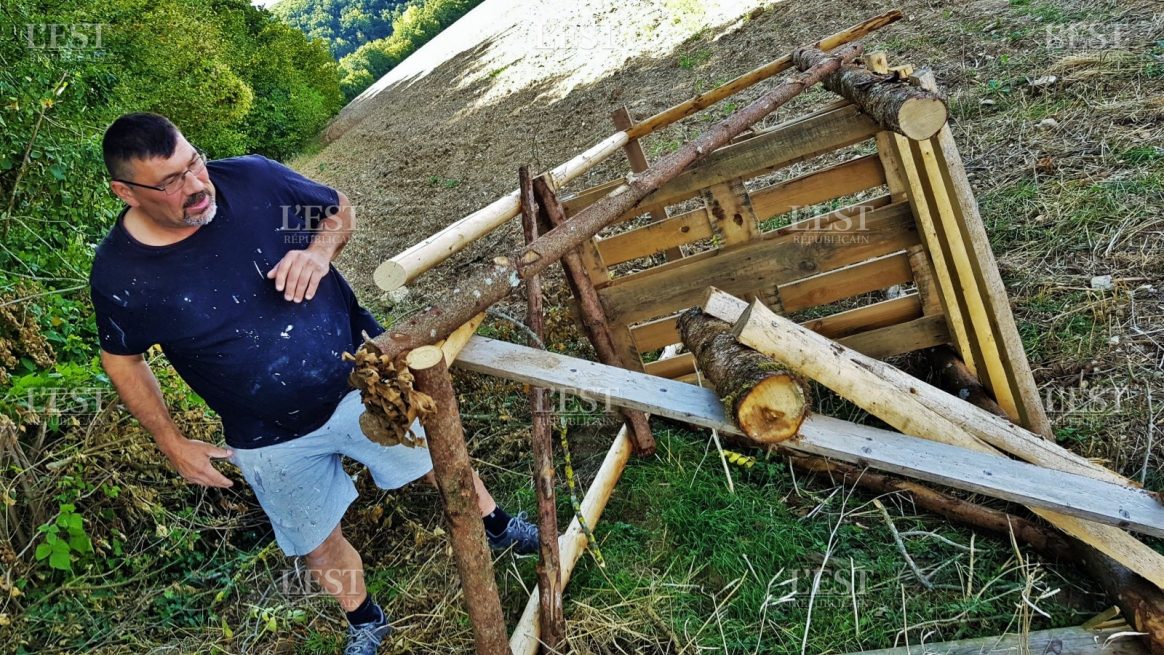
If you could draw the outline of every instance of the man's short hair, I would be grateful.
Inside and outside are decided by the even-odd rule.
[[[165,117],[154,113],[140,112],[122,115],[109,126],[103,137],[103,154],[104,162],[111,177],[117,179],[126,177],[129,173],[128,163],[135,159],[146,159],[155,157],[168,158],[175,152],[180,132],[175,125]]]

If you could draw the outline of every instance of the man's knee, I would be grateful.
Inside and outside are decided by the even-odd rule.
[[[343,544],[345,540],[342,531],[342,525],[337,525],[336,527],[320,545],[305,556],[309,564],[330,559]]]

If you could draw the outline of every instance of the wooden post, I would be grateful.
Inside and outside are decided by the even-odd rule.
[[[466,607],[473,628],[477,655],[508,655],[505,625],[494,575],[493,565],[480,514],[472,469],[464,438],[455,394],[442,350],[435,346],[424,346],[410,351],[405,361],[415,378],[416,389],[434,399],[437,410],[422,420],[428,439],[435,475],[449,525],[450,539],[461,580]]]
[[[552,415],[548,408],[549,391],[543,387],[531,386],[529,392],[531,407],[531,447],[533,459],[535,493],[537,497],[540,557],[536,566],[540,603],[540,629],[543,645],[547,652],[555,652],[566,635],[558,543],[558,527],[555,492],[555,472],[552,453]],[[519,168],[523,233],[527,244],[537,239],[538,232],[537,207],[528,167]],[[539,340],[544,340],[543,302],[540,275],[534,275],[527,282],[528,305],[526,323]]]
[[[639,173],[650,167],[640,141],[636,138],[632,138],[622,147],[626,155],[632,172]],[[623,106],[612,112],[611,118],[617,129],[625,131],[631,128],[634,122],[627,108]],[[653,208],[649,213],[653,223],[668,219],[668,213],[665,207]],[[681,258],[683,255],[678,245],[664,250],[666,260],[671,261]]]
[[[562,256],[561,263],[581,315],[583,327],[601,362],[608,365],[631,368],[616,350],[605,313],[591,278],[585,272],[577,249]],[[630,427],[636,455],[646,456],[655,453],[655,444],[646,414],[638,411],[623,409],[622,414]],[[556,228],[566,223],[564,211],[547,179],[541,175],[533,181],[533,187],[539,201],[540,208],[550,225]]]

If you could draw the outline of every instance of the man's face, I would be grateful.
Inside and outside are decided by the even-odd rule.
[[[213,219],[216,212],[216,192],[205,165],[192,145],[180,135],[173,155],[168,158],[133,159],[128,165],[128,173],[124,179],[137,184],[151,186],[165,186],[165,191],[113,181],[110,188],[127,204],[140,210],[161,228],[185,228],[205,225]]]

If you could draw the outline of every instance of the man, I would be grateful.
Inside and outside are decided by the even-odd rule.
[[[214,459],[228,459],[240,469],[271,522],[279,545],[288,556],[304,556],[317,582],[340,602],[350,621],[347,655],[371,655],[391,629],[387,617],[366,592],[360,555],[344,537],[339,523],[358,492],[342,466],[342,455],[365,464],[380,488],[394,489],[432,473],[427,449],[378,445],[363,435],[357,422],[364,406],[346,382],[351,367],[340,356],[360,346],[363,331],[373,336],[383,331],[331,264],[350,236],[354,212],[346,196],[259,155],[208,162],[165,117],[141,112],[120,117],[104,133],[103,152],[113,192],[128,205],[98,249],[90,278],[104,367],[123,401],[184,479],[203,486],[230,487],[233,483],[212,465]],[[227,448],[185,438],[170,418],[158,383],[142,354],[158,342],[178,373],[222,418]],[[520,515],[510,518],[476,479],[480,508],[491,546],[527,554],[537,551],[537,529]]]

